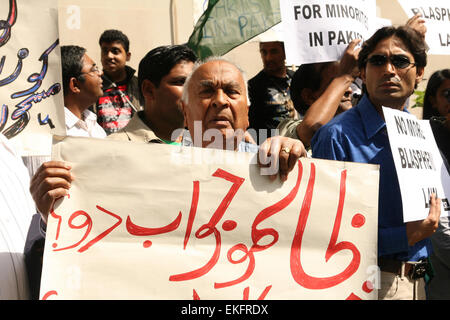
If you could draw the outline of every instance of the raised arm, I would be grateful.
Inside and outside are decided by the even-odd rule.
[[[359,74],[359,71],[357,65],[358,56],[360,49],[356,49],[356,46],[362,41],[359,39],[354,39],[348,46],[339,64],[339,71],[336,77],[331,82],[323,93],[308,109],[302,122],[300,122],[296,129],[298,136],[305,146],[309,146],[312,138],[316,131],[322,126],[331,120],[335,115],[342,98],[352,83]]]

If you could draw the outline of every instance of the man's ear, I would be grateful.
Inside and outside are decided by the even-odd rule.
[[[131,57],[131,52],[128,52],[126,55],[126,61],[129,62]]]
[[[424,67],[417,67],[416,78],[416,86],[422,81],[424,74]]]
[[[153,100],[155,96],[155,91],[156,87],[155,86],[150,80],[146,79],[144,80],[143,81],[141,87],[141,91],[144,98],[149,100]]]
[[[71,77],[69,81],[69,92],[73,93],[74,94],[79,94],[81,90],[79,85],[80,83],[78,79],[74,77]]]

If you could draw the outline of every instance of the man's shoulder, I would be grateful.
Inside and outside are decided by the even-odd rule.
[[[248,81],[249,85],[251,84],[255,84],[265,80],[267,77],[267,76],[263,70],[262,70],[259,72],[253,77],[249,80]]]
[[[354,107],[338,115],[331,120],[326,124],[320,128],[318,132],[322,131],[323,132],[353,132],[361,128],[362,124],[360,114],[356,108]]]

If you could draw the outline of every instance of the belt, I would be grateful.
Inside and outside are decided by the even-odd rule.
[[[382,258],[378,258],[378,265],[381,271],[386,272],[393,273],[400,276],[406,276],[411,279],[418,279],[424,277],[427,272],[429,268],[429,264],[428,260],[424,260],[415,262],[407,262],[398,260]],[[402,270],[403,265],[404,266],[403,273]]]

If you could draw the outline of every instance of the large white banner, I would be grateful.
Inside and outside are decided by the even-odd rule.
[[[29,1],[23,0],[0,1],[1,26],[0,34],[0,131],[12,142],[22,155],[51,155],[51,134],[65,135],[62,81],[58,33],[58,13],[56,0]]]
[[[410,18],[419,12],[426,23],[427,30],[425,39],[429,48],[429,54],[446,55],[450,55],[450,1],[446,0],[429,0],[425,1],[419,0],[399,0],[399,2],[409,18]]]
[[[301,159],[284,184],[261,175],[254,154],[208,149],[67,137],[54,144],[53,158],[72,162],[74,178],[69,195],[56,205],[48,220],[41,289],[41,299],[362,299],[377,299],[377,254],[378,166],[313,159]]]
[[[428,120],[418,120],[414,115],[390,108],[383,107],[383,111],[386,123],[391,148],[399,182],[402,196],[404,222],[420,220],[424,219],[428,216],[430,195],[434,193],[442,200],[441,215],[450,215],[450,207],[449,203],[450,195],[450,177],[441,156]]]
[[[347,46],[355,38],[366,40],[373,33],[376,21],[376,0],[280,0],[280,7],[285,37],[286,58],[287,65],[333,61],[339,60]]]

